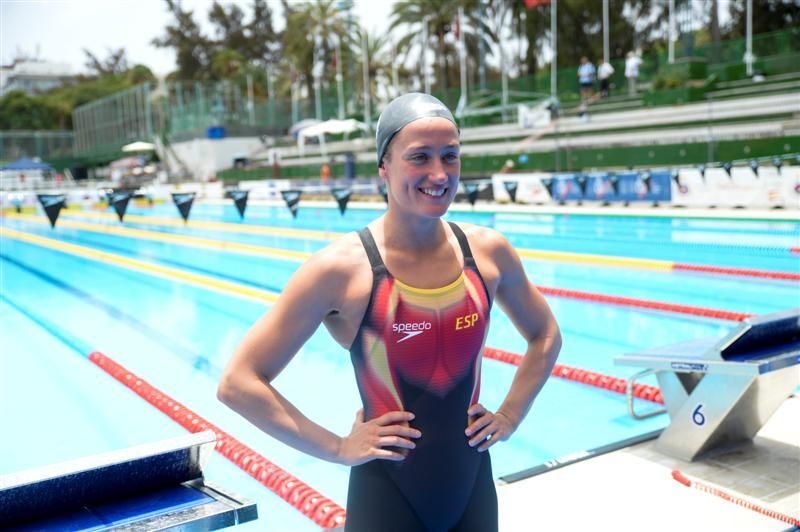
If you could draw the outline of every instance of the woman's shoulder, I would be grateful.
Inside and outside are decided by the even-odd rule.
[[[479,248],[485,251],[495,252],[505,247],[510,246],[507,239],[496,229],[480,225],[463,222],[456,223],[462,230],[467,237],[471,248]]]
[[[322,249],[316,252],[310,257],[305,265],[323,275],[334,275],[346,278],[358,273],[365,267],[368,267],[368,259],[357,232],[350,232],[341,236]]]

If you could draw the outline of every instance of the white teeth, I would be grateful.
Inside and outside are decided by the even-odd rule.
[[[430,189],[420,188],[422,189],[418,189],[425,194],[435,197],[439,197],[443,195],[446,191],[446,188],[436,189]]]

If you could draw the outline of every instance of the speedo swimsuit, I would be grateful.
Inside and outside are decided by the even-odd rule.
[[[449,223],[464,256],[464,271],[455,281],[439,289],[418,289],[402,283],[388,272],[368,227],[358,232],[372,267],[373,283],[370,301],[350,352],[367,421],[390,411],[405,410],[416,414],[410,425],[422,433],[403,461],[375,460],[351,468],[347,507],[346,530],[356,532],[425,530],[430,531],[460,530],[491,531],[497,529],[497,503],[489,455],[469,446],[464,431],[468,424],[467,408],[478,401],[480,383],[481,355],[488,327],[491,302],[488,291],[477,268],[466,237],[457,225]]]

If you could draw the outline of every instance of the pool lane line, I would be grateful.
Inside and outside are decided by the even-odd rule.
[[[283,500],[325,529],[339,527],[344,524],[346,514],[344,509],[335,502],[218,427],[102,353],[95,351],[88,354],[88,359],[101,369],[187,430],[194,433],[210,430],[215,433],[216,439],[215,449],[242,470]]]
[[[274,303],[278,297],[277,293],[204,275],[192,273],[187,271],[97,250],[83,246],[68,243],[19,231],[5,227],[0,227],[0,237],[10,238],[84,258],[140,272],[144,272],[167,280],[175,281],[228,295],[232,294],[244,298],[261,302]]]
[[[518,254],[523,258],[556,261],[572,263],[662,271],[689,271],[699,273],[785,280],[800,282],[800,273],[771,270],[719,266],[685,263],[659,259],[646,259],[633,257],[532,249],[514,247]],[[293,238],[305,238],[317,240],[332,240],[346,234],[341,232],[329,232],[268,226],[199,220],[190,222],[188,226],[226,232],[235,232],[263,234]],[[178,220],[145,216],[128,215],[126,218],[144,225],[164,225],[180,227],[187,226]],[[45,223],[41,216],[9,214],[8,218]],[[107,213],[92,213],[93,217],[102,219],[115,220],[115,216]],[[800,253],[800,248],[790,248],[789,253]],[[73,213],[68,217],[80,217],[78,213]],[[266,248],[279,253],[279,248]],[[783,248],[773,248],[777,250],[786,250]]]
[[[184,345],[179,341],[153,327],[130,314],[90,293],[16,259],[0,253],[0,261],[7,262],[36,278],[79,299],[90,306],[99,310],[114,321],[119,322],[130,327],[137,332],[156,342],[188,363],[195,369],[203,371],[214,379],[219,379],[222,374],[222,369],[214,364],[205,356],[196,354],[190,346]],[[92,350],[87,343],[61,328],[57,328],[48,320],[4,298],[16,309],[74,350],[84,355]]]
[[[51,321],[45,318],[9,298],[7,294],[0,293],[0,299],[22,315],[59,341],[68,348],[82,356],[91,349],[90,345],[81,339],[60,327]]]
[[[56,240],[6,228],[0,226],[0,236],[6,234],[10,237],[38,245],[147,273],[226,293],[272,303],[277,300],[278,293],[219,279],[174,268],[159,265]],[[583,291],[555,288],[535,285],[540,292],[546,295],[637,308],[732,321],[742,321],[753,315],[751,314],[687,305],[609,295]]]
[[[187,222],[174,218],[126,214],[125,221],[146,225],[151,225],[186,228],[195,228],[211,230],[221,232],[248,233],[254,234],[282,236],[315,240],[332,240],[345,234],[340,232],[290,228],[242,223],[220,222],[205,220],[191,219]],[[111,213],[82,211],[74,213],[62,214],[61,218],[74,218],[107,220],[119,223],[116,215]],[[14,219],[22,215],[12,213],[6,217]]]
[[[308,259],[311,255],[310,253],[228,241],[175,233],[168,233],[134,228],[130,227],[91,223],[78,220],[63,219],[59,221],[59,226],[91,232],[178,245],[206,249],[225,251],[231,251],[241,254],[267,257],[298,262],[302,262]],[[21,215],[16,218],[27,223],[35,223],[44,225],[46,221],[39,217]]]

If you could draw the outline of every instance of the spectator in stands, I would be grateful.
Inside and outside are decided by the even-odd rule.
[[[610,91],[610,77],[615,71],[612,65],[603,59],[598,67],[597,74],[600,84],[600,97],[605,98],[609,97]]]
[[[324,163],[321,167],[320,174],[320,178],[323,185],[327,185],[330,179],[331,169],[328,163]]]
[[[356,160],[355,155],[351,152],[347,152],[345,156],[345,176],[351,180],[356,178]]]
[[[595,76],[596,71],[594,65],[590,62],[586,56],[581,57],[581,58],[577,73],[582,101],[586,102],[592,96]]]
[[[641,58],[633,51],[631,51],[627,54],[625,66],[625,76],[628,80],[629,96],[635,96],[637,91],[637,85],[639,73],[639,68],[642,62]]]

